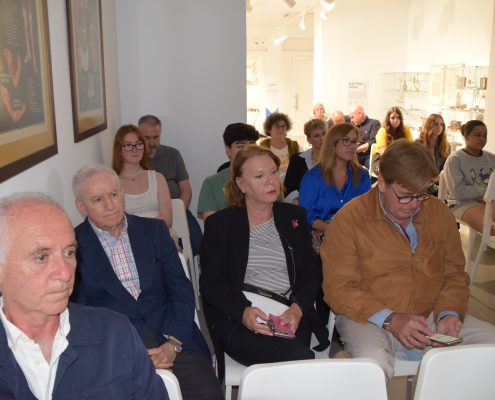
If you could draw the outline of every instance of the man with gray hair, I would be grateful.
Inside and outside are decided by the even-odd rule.
[[[376,142],[376,135],[381,126],[380,121],[372,119],[367,116],[363,107],[359,105],[353,108],[350,114],[351,122],[360,130],[360,137],[359,139],[361,143],[357,148],[357,155],[359,163],[369,169],[370,155],[371,145]]]
[[[220,384],[213,371],[209,349],[195,321],[195,302],[191,283],[185,274],[174,243],[170,237],[166,224],[161,220],[125,214],[123,191],[115,171],[103,165],[90,165],[79,170],[73,178],[73,189],[76,199],[76,207],[86,219],[75,229],[78,243],[78,272],[73,297],[76,302],[92,306],[107,308],[127,316],[140,335],[156,368],[172,369],[179,382],[184,399],[223,399]]]
[[[438,175],[434,160],[423,145],[402,139],[389,145],[381,158],[377,187],[350,202],[337,213],[328,227],[321,249],[323,264],[323,288],[325,300],[336,314],[336,326],[348,352],[354,357],[364,357],[376,360],[385,372],[388,382],[394,375],[395,351],[404,351],[418,359],[429,346],[438,346],[428,338],[435,333],[462,337],[465,344],[482,343],[495,343],[495,327],[485,322],[480,321],[467,314],[469,291],[469,278],[464,269],[465,262],[459,234],[454,216],[442,201],[428,195],[427,190],[432,179]]]
[[[68,302],[73,287],[76,264],[76,240],[71,222],[59,205],[46,195],[31,193],[24,193],[0,199],[0,315],[0,399],[54,399],[67,400],[79,398],[132,399],[168,399],[163,382],[156,372],[136,331],[125,317],[107,310],[91,308]]]

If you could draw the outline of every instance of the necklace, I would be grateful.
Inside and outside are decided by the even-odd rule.
[[[138,170],[138,171],[133,174],[127,174],[123,172],[120,173],[121,176],[132,181],[134,181],[141,172],[142,171],[142,167],[140,166]]]

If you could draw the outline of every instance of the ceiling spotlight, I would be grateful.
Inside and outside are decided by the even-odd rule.
[[[299,28],[304,31],[305,29],[306,31],[306,28],[304,18],[305,14],[303,13],[301,17],[301,19],[298,25],[299,25]]]
[[[251,2],[251,0],[247,0],[246,5],[246,9],[247,13],[251,13],[253,9]]]
[[[327,15],[324,9],[322,9],[319,14],[319,17],[323,20],[327,20]]]
[[[286,34],[282,35],[281,35],[277,37],[276,37],[273,43],[275,44],[273,45],[281,45],[288,37],[288,35]]]
[[[323,7],[327,13],[328,12],[331,11],[335,6],[335,1],[333,0],[321,0],[320,2]]]
[[[291,8],[295,6],[296,5],[296,1],[294,0],[283,0],[286,5]]]

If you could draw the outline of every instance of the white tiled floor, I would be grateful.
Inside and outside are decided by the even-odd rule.
[[[475,278],[471,286],[471,295],[469,305],[469,313],[478,318],[495,324],[495,250],[488,248],[483,256]],[[404,400],[406,397],[405,390],[406,382],[405,378],[395,378],[389,385],[388,390],[389,400]],[[465,254],[467,253],[468,231],[466,227],[461,225],[461,237]],[[478,237],[472,257],[473,261],[478,251],[479,243],[479,239]]]

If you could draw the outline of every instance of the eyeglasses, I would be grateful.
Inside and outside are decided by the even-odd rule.
[[[122,147],[124,150],[125,151],[130,152],[134,150],[134,149],[139,150],[139,151],[144,149],[145,147],[145,143],[141,142],[137,142],[139,143],[133,144],[127,143],[122,145]]]
[[[284,123],[280,123],[282,124],[275,124],[274,127],[278,129],[287,129],[287,125]]]
[[[339,139],[345,147],[354,146],[359,146],[360,144],[360,142],[356,140],[353,140],[347,137],[342,137],[344,138]]]
[[[394,189],[392,185],[389,185],[393,192],[397,198],[399,203],[402,204],[407,204],[409,203],[413,200],[422,201],[426,200],[431,196],[427,193],[425,193],[417,195],[411,195],[399,196]]]

